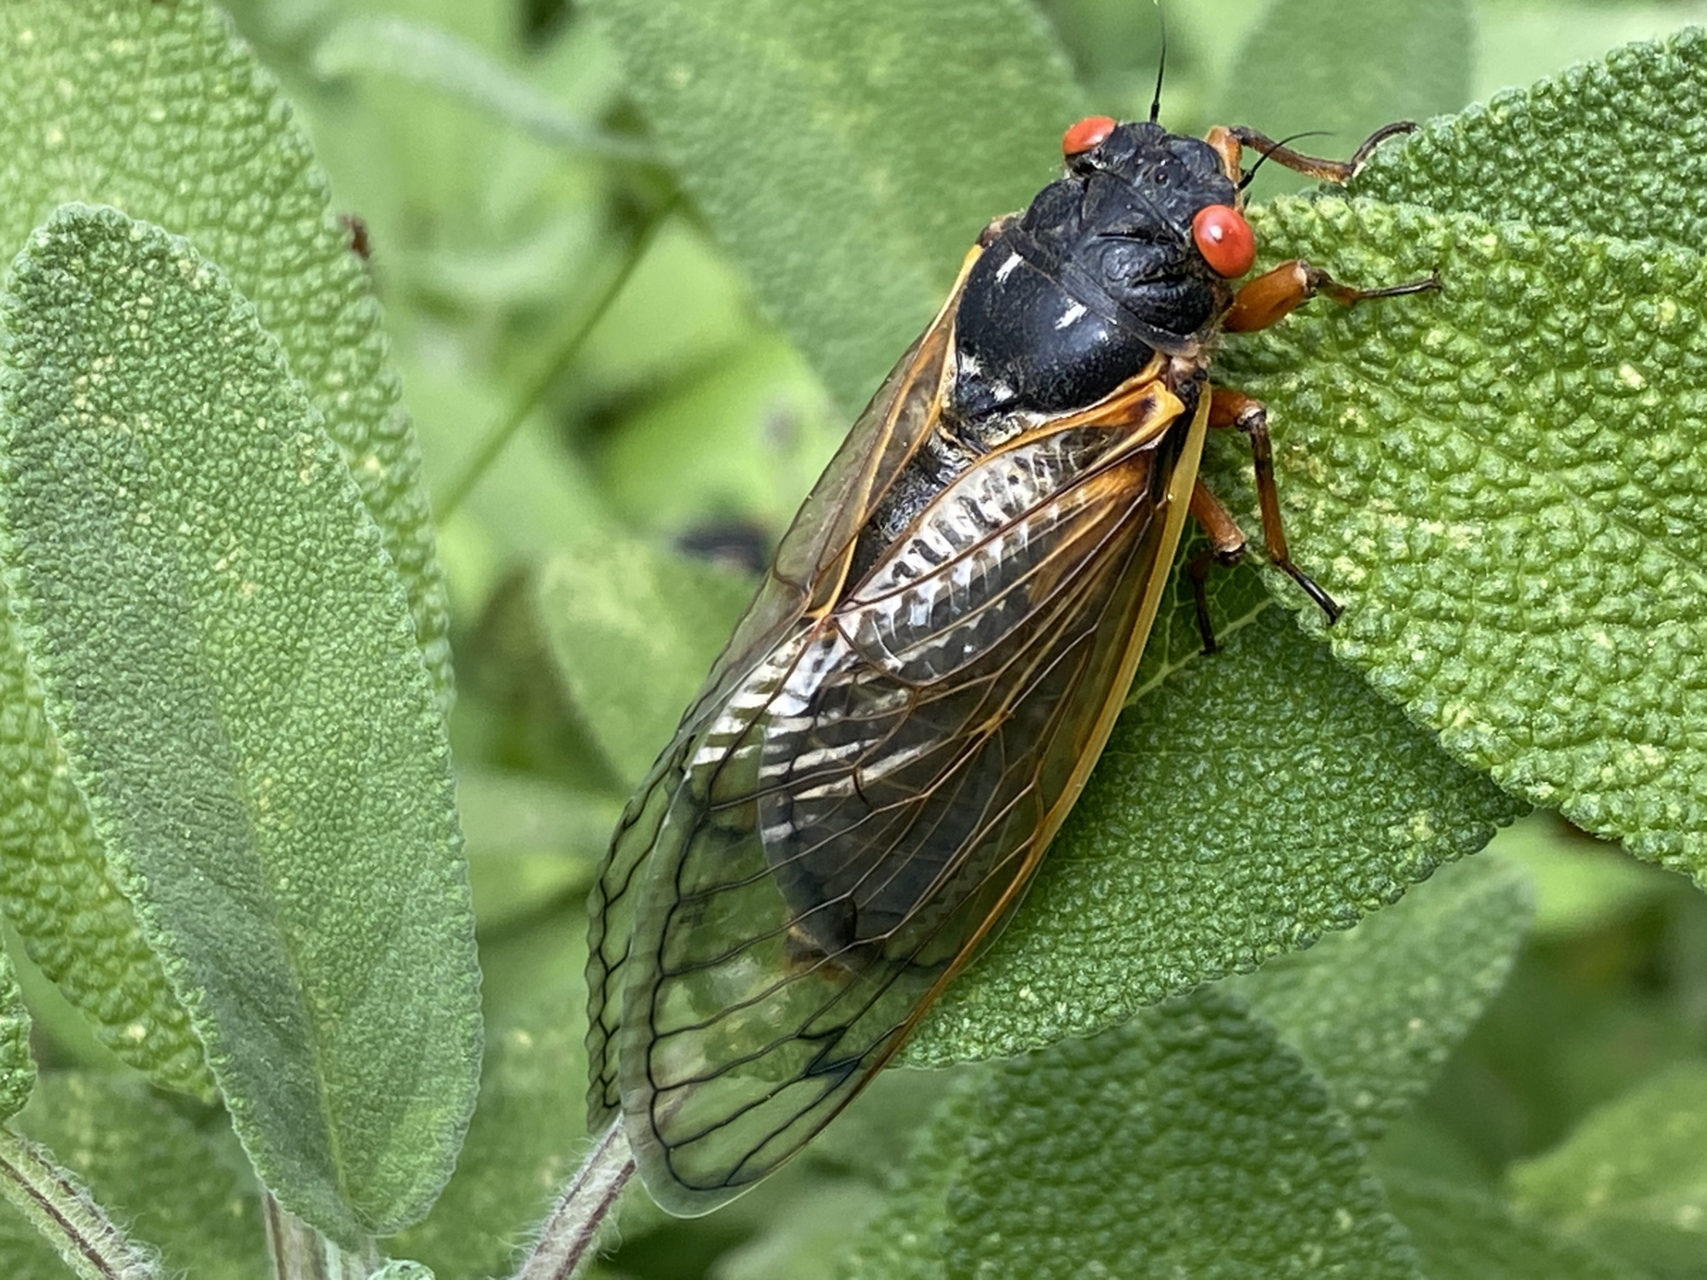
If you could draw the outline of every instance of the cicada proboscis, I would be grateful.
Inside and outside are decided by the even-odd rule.
[[[1263,328],[1320,292],[1342,303],[1435,287],[1434,279],[1362,292],[1295,260],[1234,289],[1256,260],[1255,238],[1244,216],[1244,148],[1315,178],[1343,183],[1399,124],[1377,132],[1345,163],[1306,157],[1247,128],[1215,128],[1204,141],[1170,133],[1151,120],[1084,119],[1065,132],[1065,175],[978,237],[943,308],[886,379],[801,509],[746,616],[623,817],[591,900],[590,1117],[597,1128],[621,1115],[643,1181],[664,1209],[705,1213],[767,1176],[825,1126],[894,1054],[930,1004],[1016,906],[1106,742],[1149,634],[1189,513],[1207,530],[1209,548],[1190,565],[1199,585],[1207,564],[1237,560],[1246,544],[1234,520],[1197,477],[1206,430],[1237,427],[1252,444],[1267,555],[1333,618],[1337,607],[1287,556],[1261,403],[1209,382],[1211,353],[1222,332]]]

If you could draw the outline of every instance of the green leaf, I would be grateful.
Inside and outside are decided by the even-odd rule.
[[[458,769],[457,798],[466,844],[475,914],[481,928],[488,931],[537,916],[544,901],[578,899],[590,887],[621,812],[621,801],[613,795],[566,788],[531,775],[466,768]]]
[[[1383,1181],[1393,1214],[1404,1224],[1429,1280],[1616,1280],[1630,1277],[1629,1270],[1597,1255],[1577,1243],[1559,1237],[1536,1224],[1515,1217],[1501,1201],[1482,1192],[1446,1180],[1403,1171],[1383,1171]]]
[[[0,371],[0,469],[13,610],[74,778],[144,934],[192,1016],[239,1134],[264,1181],[292,1211],[336,1238],[391,1231],[422,1214],[450,1170],[475,1092],[480,1027],[472,926],[441,713],[401,585],[343,461],[253,310],[188,243],[112,211],[70,205],[33,238],[15,264],[0,315],[9,336]]]
[[[710,512],[733,524],[757,525],[774,533],[784,529],[838,443],[847,426],[830,408],[817,381],[792,347],[771,335],[727,350],[699,375],[678,379],[634,413],[601,451],[599,472],[614,506],[634,525],[676,534],[697,527]]]
[[[133,1223],[161,1251],[165,1274],[238,1279],[270,1275],[259,1202],[233,1143],[213,1112],[193,1107],[180,1109],[131,1080],[95,1072],[44,1073],[34,1100],[17,1121],[25,1136],[73,1162],[77,1176],[118,1222]],[[0,1273],[12,1280],[66,1280],[67,1270],[47,1242],[10,1209],[0,1209]]]
[[[850,1242],[839,1258],[836,1273],[842,1280],[940,1280],[947,1275],[944,1262],[949,1228],[949,1194],[966,1162],[965,1140],[981,1118],[981,1099],[991,1068],[983,1067],[966,1072],[935,1111],[900,1168],[885,1203]]]
[[[542,568],[538,589],[540,610],[549,642],[572,707],[625,786],[637,783],[667,742],[684,708],[692,701],[713,659],[721,650],[752,591],[751,582],[613,535],[576,553],[556,556]]]
[[[108,0],[65,6],[46,0],[19,0],[0,15],[0,95],[8,180],[0,197],[1,241],[15,252],[49,207],[70,200],[105,203],[189,238],[254,304],[261,325],[276,337],[346,460],[406,587],[429,669],[449,697],[448,619],[413,438],[400,404],[369,276],[329,208],[327,184],[273,79],[234,36],[226,16],[200,0],[144,5]]]
[[[440,1274],[454,1277],[503,1275],[525,1231],[546,1212],[555,1193],[572,1176],[585,1149],[585,988],[577,981],[567,981],[533,999],[492,1030],[486,1049],[478,1104],[455,1173],[428,1217],[386,1244],[393,1251],[420,1257]],[[575,962],[557,967],[559,973],[579,975],[584,950]]]
[[[1513,1166],[1508,1180],[1516,1208],[1599,1244],[1609,1252],[1664,1270],[1698,1269],[1707,1243],[1707,1069],[1693,1062],[1661,1073],[1588,1117],[1563,1144],[1548,1153]]]
[[[1445,749],[1511,791],[1677,869],[1707,874],[1707,762],[1697,733],[1705,674],[1690,657],[1703,643],[1707,582],[1696,569],[1707,524],[1707,467],[1696,426],[1707,411],[1700,316],[1693,302],[1707,285],[1707,260],[1659,245],[1329,198],[1275,201],[1254,222],[1276,254],[1304,256],[1353,281],[1400,281],[1440,269],[1443,293],[1370,304],[1349,313],[1321,305],[1241,346],[1225,363],[1284,427],[1275,457],[1295,555],[1347,609],[1330,636],[1336,654],[1439,735]],[[1238,482],[1232,463],[1214,473],[1223,493]]]
[[[65,5],[49,0],[20,0],[0,8],[0,152],[6,159],[0,190],[0,261],[9,261],[48,210],[66,199],[108,203],[186,235],[255,303],[262,325],[276,336],[347,462],[409,594],[418,634],[441,699],[449,700],[447,608],[420,484],[416,449],[389,370],[370,281],[327,206],[326,184],[276,88],[217,11],[197,0],[152,5],[110,0]],[[105,1044],[164,1086],[205,1094],[211,1088],[198,1041],[112,879],[43,717],[4,611],[0,608],[0,704],[8,710],[0,736],[0,894],[32,957],[97,1027]]]
[[[1694,254],[1707,236],[1707,154],[1699,139],[1700,102],[1707,91],[1707,31],[1696,28],[1662,41],[1633,44],[1522,89],[1505,91],[1451,119],[1433,122],[1400,146],[1382,147],[1351,189],[1359,194],[1497,221],[1512,221],[1627,239],[1649,238]],[[1589,275],[1590,285],[1610,286]]]
[[[1460,108],[1469,98],[1473,39],[1471,15],[1466,0],[1281,0],[1269,6],[1246,37],[1219,111],[1225,123],[1253,125],[1275,139],[1303,130],[1324,132],[1333,151],[1345,152],[1376,129],[1395,120],[1421,120]]]
[[[1365,1143],[1372,1143],[1433,1084],[1443,1062],[1505,983],[1533,910],[1527,877],[1516,866],[1485,854],[1445,868],[1390,909],[1368,917],[1350,931],[1325,938],[1307,953],[1285,957],[1240,980],[1236,988],[1326,1080],[1334,1099]]]
[[[1418,1276],[1404,1233],[1388,1212],[1378,1182],[1364,1169],[1361,1148],[1302,1062],[1257,1021],[1221,998],[1202,996],[1166,1005],[1092,1039],[1070,1040],[991,1071],[949,1105],[957,1122],[957,1166],[941,1188],[942,1206],[915,1203],[918,1215],[902,1234],[879,1239],[896,1221],[881,1218],[864,1232],[847,1264],[853,1276],[1075,1276]],[[913,1193],[938,1190],[935,1177],[913,1175]],[[884,1270],[889,1259],[919,1255],[899,1268]]]
[[[349,18],[332,30],[315,49],[311,62],[315,73],[330,80],[369,74],[399,77],[425,85],[482,109],[554,146],[576,154],[592,154],[633,161],[649,159],[649,150],[641,144],[601,132],[565,111],[555,101],[450,31],[395,15],[371,15]]]
[[[1430,740],[1296,630],[1280,611],[1269,609],[1227,639],[1224,652],[1184,667],[1125,712],[1082,798],[1046,858],[1034,889],[1006,932],[966,978],[951,987],[902,1052],[903,1061],[923,1065],[996,1055],[1102,1029],[1149,1004],[1302,946],[1394,900],[1440,864],[1484,845],[1494,825],[1511,820],[1515,805],[1483,779],[1446,759]]]
[[[25,1106],[34,1087],[36,1070],[29,1044],[31,1024],[10,956],[0,947],[0,1121],[9,1119]]]
[[[969,246],[990,218],[1023,205],[1052,174],[1063,126],[1084,112],[1061,50],[1037,13],[1019,0],[871,0],[861,5],[805,4],[784,0],[599,0],[592,8],[628,66],[630,87],[656,133],[659,150],[751,281],[765,309],[814,364],[844,411],[857,407],[940,305]],[[1017,163],[991,164],[990,140]]]

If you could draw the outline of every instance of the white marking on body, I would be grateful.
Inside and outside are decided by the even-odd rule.
[[[1053,327],[1058,331],[1065,329],[1073,324],[1087,313],[1087,308],[1082,304],[1075,302],[1058,318]]]
[[[998,269],[995,276],[995,280],[999,284],[1005,283],[1006,278],[1015,270],[1022,260],[1018,253],[1010,253],[1010,255]]]

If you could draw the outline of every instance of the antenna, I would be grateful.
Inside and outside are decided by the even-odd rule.
[[[1159,117],[1161,93],[1165,68],[1166,52],[1166,30],[1160,0],[1154,0],[1157,14],[1160,34],[1160,50],[1155,88],[1149,116],[1150,123],[1156,123]]]
[[[1275,143],[1270,144],[1250,170],[1246,171],[1237,185],[1239,190],[1243,190],[1249,185],[1264,162],[1273,157],[1276,152],[1283,150],[1292,142],[1302,138],[1316,136],[1328,136],[1328,131],[1312,130],[1292,134]]]

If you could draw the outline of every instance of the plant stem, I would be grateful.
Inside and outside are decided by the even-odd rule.
[[[593,304],[552,349],[550,355],[526,383],[502,420],[489,430],[475,454],[434,504],[435,520],[442,525],[454,513],[565,370],[573,363],[584,345],[619,296],[663,224],[667,221],[676,204],[673,200],[656,211],[635,235],[623,261]]]
[[[565,1188],[542,1226],[531,1253],[512,1280],[569,1280],[590,1259],[597,1234],[636,1169],[620,1117],[602,1133],[572,1182]]]
[[[378,1252],[370,1245],[361,1253],[350,1253],[281,1207],[271,1194],[263,1192],[263,1206],[269,1249],[273,1259],[275,1280],[365,1280],[379,1265]]]
[[[0,1129],[0,1196],[16,1207],[52,1243],[67,1266],[83,1280],[157,1280],[162,1274],[155,1251],[128,1239],[69,1173],[59,1167],[48,1150],[5,1129]]]

